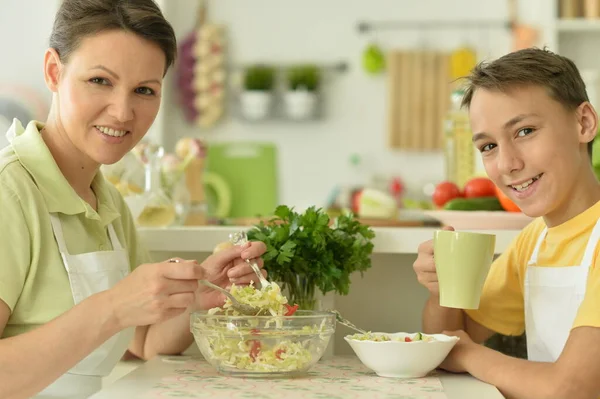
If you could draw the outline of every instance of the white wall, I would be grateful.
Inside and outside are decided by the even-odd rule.
[[[60,0],[0,0],[0,50],[2,55],[0,65],[0,85],[15,84],[29,86],[40,92],[47,99],[51,98],[43,80],[43,61],[44,53],[48,46],[48,41],[52,26],[54,16]]]
[[[415,187],[421,187],[424,183],[443,179],[443,156],[439,153],[410,153],[387,150],[386,145],[386,76],[370,77],[361,70],[360,55],[371,36],[357,34],[356,23],[360,20],[497,20],[507,17],[506,0],[460,0],[456,1],[438,0],[411,1],[407,0],[309,0],[298,2],[271,0],[211,0],[209,18],[227,25],[231,42],[229,50],[230,63],[236,65],[261,61],[286,64],[305,61],[332,63],[342,60],[350,64],[349,72],[333,77],[326,90],[326,118],[322,121],[302,124],[271,121],[258,124],[245,123],[237,119],[230,119],[207,132],[188,125],[173,100],[172,90],[165,103],[165,144],[169,147],[181,136],[197,136],[212,140],[251,140],[276,142],[280,157],[280,202],[301,207],[315,204],[322,205],[335,183],[353,182],[354,172],[349,166],[348,157],[355,152],[362,156],[369,171],[386,175],[399,175]],[[492,58],[505,53],[510,47],[510,36],[504,29],[490,30],[437,30],[422,35],[415,31],[388,31],[377,34],[378,42],[385,48],[415,47],[422,43],[432,47],[450,49],[465,43],[475,46],[483,58]],[[168,19],[173,23],[179,37],[188,34],[195,21],[197,0],[171,0],[164,2]],[[538,19],[540,5],[549,4],[541,0],[522,0],[523,15],[529,20]]]
[[[322,205],[334,184],[356,182],[355,171],[349,167],[348,158],[353,152],[362,155],[367,171],[388,175],[399,175],[417,187],[443,178],[443,158],[441,153],[415,154],[391,151],[386,148],[386,76],[369,77],[361,70],[360,55],[370,37],[356,33],[356,23],[360,20],[406,20],[501,19],[507,16],[506,0],[420,0],[307,0],[300,2],[272,0],[209,0],[210,18],[228,25],[230,42],[230,62],[237,65],[258,61],[285,63],[308,61],[328,63],[346,60],[350,65],[349,71],[332,79],[326,89],[326,117],[323,121],[300,124],[273,122],[258,124],[246,124],[236,119],[227,119],[215,129],[205,132],[187,125],[174,101],[173,85],[168,85],[163,109],[150,135],[154,138],[162,138],[169,150],[178,137],[199,136],[211,140],[254,140],[275,142],[279,148],[280,202],[302,208],[313,204]],[[0,84],[13,83],[31,85],[49,98],[42,76],[42,61],[58,0],[0,0],[0,49],[3,55],[0,65]],[[384,48],[417,46],[424,40],[430,46],[450,49],[465,42],[477,47],[484,58],[495,57],[507,51],[510,44],[509,35],[504,31],[439,31],[422,35],[414,31],[397,31],[383,32],[376,37]],[[160,0],[161,5],[180,38],[188,33],[194,22],[198,0]],[[529,21],[535,21],[548,14],[548,2],[544,0],[520,0],[521,15]],[[170,73],[168,79],[171,84],[174,75]]]

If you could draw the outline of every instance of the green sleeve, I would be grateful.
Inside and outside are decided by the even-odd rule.
[[[0,289],[0,299],[7,304],[12,312],[19,298],[25,283],[31,261],[31,242],[29,228],[24,213],[22,202],[14,192],[4,184],[0,184]]]

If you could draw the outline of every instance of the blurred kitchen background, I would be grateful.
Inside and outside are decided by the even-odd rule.
[[[484,174],[469,145],[461,147],[461,132],[469,131],[462,112],[452,113],[453,102],[460,98],[454,79],[465,74],[477,62],[494,59],[514,49],[541,45],[572,58],[582,70],[592,101],[596,103],[600,62],[596,52],[600,37],[600,0],[314,0],[296,1],[260,0],[163,0],[158,2],[177,33],[180,49],[178,64],[167,75],[161,112],[147,137],[148,142],[162,147],[140,147],[120,164],[106,168],[106,175],[128,195],[144,191],[144,173],[159,174],[165,202],[175,204],[180,224],[199,224],[268,215],[278,203],[304,209],[312,205],[333,209],[356,208],[356,189],[371,188],[370,197],[380,205],[361,216],[396,220],[397,214],[385,208],[428,208],[436,184],[448,179],[462,186],[468,178]],[[3,56],[0,65],[0,129],[4,130],[13,118],[45,120],[49,98],[42,74],[43,57],[59,0],[0,0],[0,40]],[[147,151],[157,157],[156,164],[143,164]],[[141,211],[150,199],[145,197],[131,207]],[[172,217],[149,223],[145,225],[172,224]],[[186,220],[195,210],[200,216]]]

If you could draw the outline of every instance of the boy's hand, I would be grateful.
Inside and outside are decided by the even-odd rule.
[[[434,259],[434,249],[433,240],[429,240],[420,244],[418,250],[418,256],[413,265],[413,268],[417,276],[418,282],[427,288],[433,296],[439,296],[439,292],[438,279]],[[454,227],[448,226],[441,230],[454,231]]]
[[[463,373],[467,372],[466,359],[466,354],[470,351],[477,349],[478,345],[474,343],[468,334],[465,331],[459,330],[457,331],[444,331],[443,334],[450,336],[454,336],[459,337],[459,340],[446,358],[439,367],[440,368],[453,373]]]

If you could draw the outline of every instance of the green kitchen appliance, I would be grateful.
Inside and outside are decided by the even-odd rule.
[[[209,144],[207,155],[207,172],[211,172],[221,177],[228,184],[231,194],[231,205],[228,218],[250,218],[260,216],[271,216],[278,203],[277,165],[276,146],[271,143],[249,142],[216,142]]]

